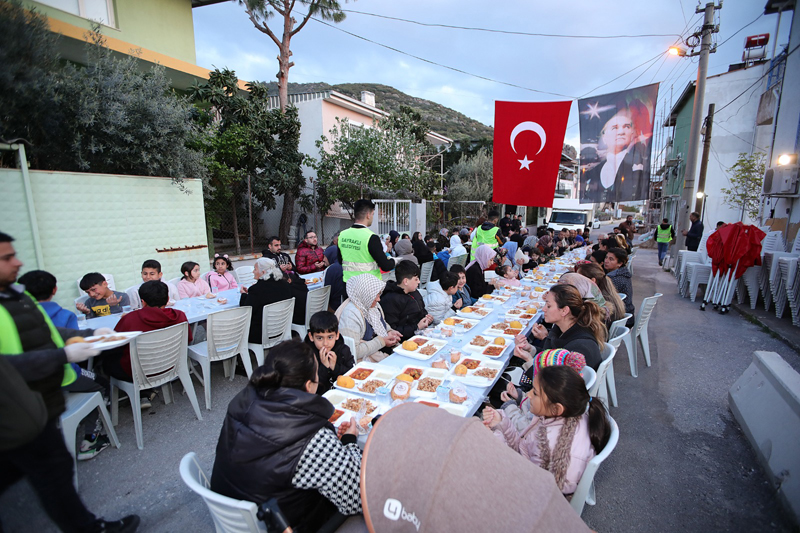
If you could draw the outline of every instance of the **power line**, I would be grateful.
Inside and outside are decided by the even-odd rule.
[[[578,98],[581,99],[591,94],[595,91],[619,79],[643,66],[649,63],[657,60],[663,54],[668,52],[660,52],[652,58],[647,60],[641,64],[631,69],[609,81],[592,89],[585,94]]]
[[[384,15],[354,10],[348,10],[342,9],[343,12],[358,14],[413,24],[426,27],[435,27],[462,30],[525,36],[557,38],[586,39],[615,39],[638,38],[667,37],[681,37],[677,34],[650,34],[628,35],[577,35],[536,33],[493,29],[477,27],[471,27],[434,23],[428,23]]]
[[[757,149],[761,151],[766,151],[766,149],[758,146],[752,142],[747,140],[732,132],[720,124],[715,122],[713,127],[718,127],[722,129],[740,140]]]
[[[763,16],[763,12],[757,16],[755,19],[738,30],[729,37],[724,41],[718,44],[717,47],[720,47],[729,41],[735,36],[742,31],[757,21]],[[777,40],[777,35],[775,37]]]

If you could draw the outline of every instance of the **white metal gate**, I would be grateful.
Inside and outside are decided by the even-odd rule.
[[[410,200],[372,200],[376,205],[375,215],[372,228],[379,234],[388,234],[390,230],[395,230],[401,233],[410,233]]]

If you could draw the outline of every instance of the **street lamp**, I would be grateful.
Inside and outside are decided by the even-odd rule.
[[[686,49],[676,46],[674,46],[669,48],[668,52],[669,54],[675,56],[684,57],[688,54],[687,53]]]
[[[704,192],[700,191],[696,194],[697,199],[702,201],[701,214],[701,222],[702,224],[704,220],[705,200],[708,196]]]

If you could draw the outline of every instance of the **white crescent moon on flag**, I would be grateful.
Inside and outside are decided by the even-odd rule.
[[[541,146],[535,155],[539,154],[545,146],[546,142],[546,133],[543,127],[538,123],[531,121],[527,121],[519,124],[513,129],[510,138],[510,143],[515,153],[517,152],[514,145],[516,136],[524,131],[530,131],[535,133],[541,138]]]

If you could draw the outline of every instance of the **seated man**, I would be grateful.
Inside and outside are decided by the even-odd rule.
[[[105,316],[122,312],[122,307],[131,305],[127,293],[114,291],[109,288],[108,283],[103,275],[97,272],[86,274],[80,281],[80,288],[88,294],[87,300],[82,303],[76,304],[76,308],[90,318]]]
[[[308,274],[323,271],[328,265],[328,261],[322,248],[318,246],[318,239],[315,231],[308,231],[297,249],[296,258],[297,269],[300,274]]]
[[[143,308],[127,314],[120,319],[115,328],[119,332],[138,331],[147,332],[165,328],[181,323],[188,322],[187,318],[183,311],[165,307],[169,299],[169,289],[164,282],[154,280],[145,282],[141,285],[138,292],[142,302]],[[110,350],[103,353],[103,368],[107,375],[128,382],[132,382],[132,372],[129,346],[127,345],[117,350]],[[147,402],[142,397],[143,407],[150,402],[150,395],[142,395],[147,397]],[[192,339],[192,333],[190,328],[187,335],[190,343]]]
[[[130,297],[131,306],[137,309],[142,307],[141,299],[138,296],[138,290],[144,282],[155,280],[162,281],[163,275],[160,262],[156,260],[151,259],[143,262],[141,270],[142,283],[136,287],[136,294]],[[165,282],[169,290],[169,299],[168,306],[180,299],[177,287]]]
[[[390,327],[402,334],[402,340],[407,340],[418,330],[426,329],[433,321],[433,317],[427,313],[423,299],[418,290],[420,271],[419,267],[410,261],[402,261],[395,266],[396,281],[388,281],[381,297],[380,304],[384,312],[385,318]]]

